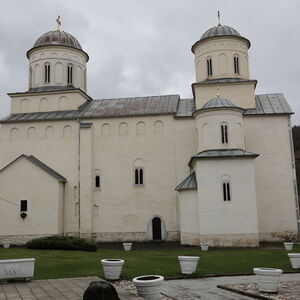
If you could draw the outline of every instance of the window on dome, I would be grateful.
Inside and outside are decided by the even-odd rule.
[[[211,58],[207,58],[207,74],[208,76],[212,76],[212,59]]]
[[[144,185],[144,172],[143,168],[136,168],[134,173],[135,181],[134,179],[135,185]]]
[[[44,82],[46,83],[50,83],[50,63],[46,63],[44,66]]]
[[[228,126],[224,124],[222,125],[221,126],[221,138],[222,144],[228,144]]]
[[[72,65],[68,65],[67,70],[67,83],[71,85],[72,83],[73,85],[73,67]]]
[[[234,73],[236,74],[240,74],[239,69],[239,57],[238,56],[234,56]]]

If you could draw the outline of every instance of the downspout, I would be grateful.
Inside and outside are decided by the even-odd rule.
[[[63,235],[66,236],[66,225],[67,227],[66,222],[67,217],[66,206],[67,208],[66,203],[66,192],[65,185],[66,185],[64,181],[63,184],[63,210],[64,214],[63,219]]]
[[[78,157],[78,192],[77,190],[78,194],[78,233],[80,238],[81,226],[81,220],[80,218],[81,214],[80,210],[81,211],[80,194],[80,148],[81,144],[80,128],[80,123],[81,123],[80,119],[77,119],[78,123]]]
[[[300,208],[298,196],[297,180],[296,173],[296,169],[294,151],[293,138],[292,133],[291,120],[290,115],[288,121],[288,122],[290,138],[291,155],[293,174],[293,180],[295,199],[296,209],[297,227],[298,232],[297,234],[298,242],[300,239]]]

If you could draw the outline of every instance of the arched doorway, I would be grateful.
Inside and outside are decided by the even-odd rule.
[[[162,220],[158,217],[154,217],[152,220],[152,228],[153,240],[161,240],[162,238],[161,221]]]

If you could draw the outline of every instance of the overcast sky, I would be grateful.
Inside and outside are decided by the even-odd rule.
[[[249,51],[250,60],[250,78],[259,80],[255,94],[279,92],[284,93],[294,112],[293,123],[300,125],[300,101],[298,100],[300,91],[300,0],[253,0],[249,1],[235,0],[84,0],[0,0],[2,10],[0,22],[0,117],[9,114],[9,98],[6,93],[24,91],[28,89],[28,62],[25,54],[33,45],[36,39],[44,33],[56,28],[55,20],[58,14],[62,17],[62,30],[70,33],[76,37],[90,57],[88,64],[88,93],[94,99],[169,94],[179,94],[182,98],[191,96],[191,84],[195,81],[194,58],[190,48],[208,28],[217,25],[217,11],[221,10],[221,23],[234,28],[251,41],[252,45]]]

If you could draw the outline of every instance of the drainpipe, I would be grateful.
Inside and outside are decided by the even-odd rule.
[[[77,188],[78,196],[78,233],[80,238],[81,226],[81,220],[80,218],[81,214],[80,209],[81,211],[80,194],[80,148],[81,144],[80,137],[80,128],[81,120],[79,119],[77,119],[78,125],[78,190]]]

